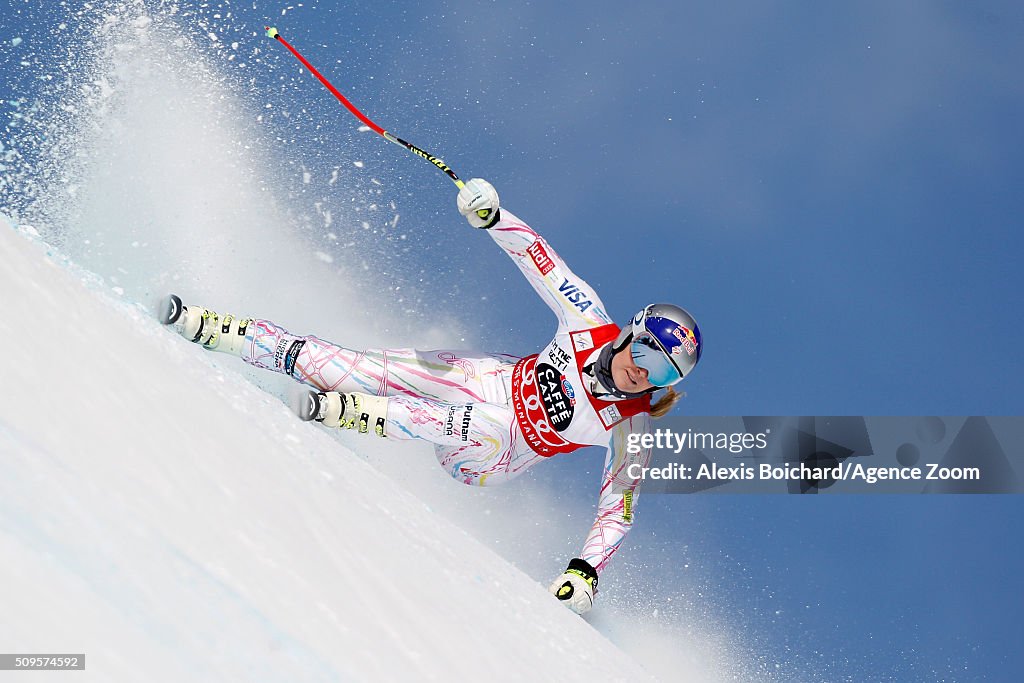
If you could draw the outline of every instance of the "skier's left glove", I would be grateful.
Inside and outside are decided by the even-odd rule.
[[[486,229],[491,227],[500,219],[499,202],[498,195],[494,187],[484,179],[471,179],[461,188],[457,198],[457,205],[461,214],[465,216],[472,227]]]
[[[575,558],[570,561],[567,569],[549,586],[549,591],[568,607],[578,614],[582,614],[590,610],[597,590],[598,578],[597,573],[591,565],[583,559]]]

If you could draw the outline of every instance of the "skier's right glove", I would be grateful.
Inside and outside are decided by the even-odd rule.
[[[583,614],[591,609],[597,588],[598,580],[597,572],[589,563],[582,559],[576,558],[570,561],[567,569],[549,588],[549,592],[571,609],[578,614]]]
[[[492,227],[500,218],[498,193],[490,183],[482,179],[471,179],[460,189],[457,199],[457,205],[461,214],[465,216],[472,227],[486,229]]]

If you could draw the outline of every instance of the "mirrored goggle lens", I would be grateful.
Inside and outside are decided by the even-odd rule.
[[[631,343],[631,355],[636,365],[648,371],[648,381],[657,386],[669,386],[682,378],[679,372],[654,340],[644,334]]]

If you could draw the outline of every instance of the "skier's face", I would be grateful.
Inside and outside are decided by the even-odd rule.
[[[612,377],[619,390],[628,393],[637,393],[652,388],[654,385],[648,381],[648,370],[635,365],[628,346],[612,356],[611,369]]]

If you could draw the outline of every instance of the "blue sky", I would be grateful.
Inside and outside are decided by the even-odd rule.
[[[422,3],[415,5],[349,3],[343,9],[297,8],[272,21],[380,124],[445,159],[463,176],[486,176],[497,186],[506,205],[548,237],[579,274],[596,286],[612,313],[623,319],[651,300],[673,300],[695,312],[706,336],[705,364],[687,385],[692,395],[687,409],[698,414],[801,413],[953,414],[1018,412],[1013,380],[1024,379],[1015,343],[1022,329],[1012,303],[1023,282],[1015,261],[1021,244],[1015,188],[1022,134],[1017,122],[1024,93],[1014,70],[1022,59],[1020,11],[1008,2],[967,10],[951,3],[893,7],[891,3],[864,3],[837,9],[806,2],[792,5],[663,3],[636,8],[618,4]],[[322,159],[371,154],[416,197],[404,202],[405,217],[422,225],[422,263],[435,268],[441,252],[461,257],[427,295],[433,301],[455,288],[451,301],[481,320],[483,342],[505,351],[529,350],[545,340],[544,312],[516,281],[514,273],[486,241],[460,230],[447,181],[428,165],[364,135],[354,139],[356,150],[326,141],[316,152]],[[345,130],[347,114],[313,83],[297,81],[291,105],[315,106]],[[463,295],[465,283],[477,291],[481,282],[496,283],[485,304]]]
[[[437,311],[458,316],[487,349],[530,354],[550,338],[555,321],[489,239],[468,229],[454,207],[454,188],[436,168],[369,134],[356,132],[356,122],[259,29],[270,22],[380,125],[445,159],[461,176],[490,178],[508,207],[542,233],[620,320],[651,301],[670,300],[692,310],[707,343],[701,365],[687,381],[682,412],[696,415],[791,414],[1019,414],[1022,382],[1020,292],[1022,115],[1024,111],[1024,12],[1018,3],[781,3],[439,2],[233,4],[213,4],[194,15],[183,1],[183,23],[199,42],[211,28],[249,58],[218,63],[281,139],[281,166],[296,197],[302,195],[301,168],[325,177],[332,167],[359,161],[388,187],[413,248],[376,245],[394,277],[417,288],[421,316]],[[665,585],[683,559],[719,578],[714,605],[762,628],[751,641],[775,651],[818,643],[824,653],[843,651],[820,680],[1016,680],[1023,661],[1007,649],[1020,640],[1019,599],[1024,561],[1018,538],[1024,510],[1018,498],[756,497],[703,495],[648,497],[626,557],[608,579],[622,583],[641,564]],[[35,86],[17,59],[45,61],[51,14],[39,4],[5,0],[5,90],[30,93]],[[589,506],[599,454],[594,452],[548,464],[531,479],[557,483]]]

